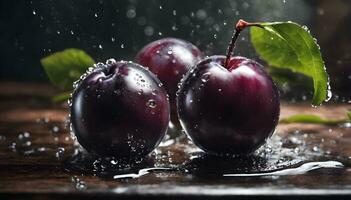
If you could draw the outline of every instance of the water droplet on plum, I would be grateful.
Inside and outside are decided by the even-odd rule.
[[[151,108],[156,108],[157,105],[155,100],[153,99],[151,99],[147,101],[146,105]]]

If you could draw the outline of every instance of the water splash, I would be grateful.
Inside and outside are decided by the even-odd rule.
[[[87,186],[85,182],[81,180],[76,176],[72,176],[71,179],[71,181],[76,189],[79,190],[86,190],[87,188]]]

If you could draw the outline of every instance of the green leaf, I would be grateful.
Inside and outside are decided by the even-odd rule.
[[[294,73],[292,71],[285,68],[280,68],[272,67],[267,70],[275,82],[276,83],[280,86],[287,84],[290,86],[300,88],[304,88],[309,90],[313,90],[312,80],[306,76]]]
[[[52,101],[55,103],[61,102],[69,99],[71,96],[72,91],[67,91],[69,92],[64,92],[54,96],[53,98],[52,96]]]
[[[307,123],[318,124],[335,125],[348,122],[350,120],[345,119],[341,120],[337,120],[329,119],[322,118],[318,116],[310,114],[299,114],[297,115],[293,115],[286,118],[281,119],[280,122],[283,123]]]
[[[259,27],[251,27],[251,40],[254,47],[262,59],[264,59],[270,66],[281,68],[286,68],[298,73],[303,74],[313,79],[314,92],[312,104],[316,106],[327,100],[328,96],[328,87],[329,81],[327,73],[325,69],[323,60],[318,45],[315,40],[306,29],[295,23],[289,22],[277,22],[275,23],[261,23]]]
[[[63,90],[71,90],[72,88],[73,82],[77,80],[89,67],[93,66],[95,62],[89,55],[82,50],[78,49],[70,48],[72,49],[67,49],[61,52],[57,52],[53,54],[41,59],[41,63],[49,78],[52,83],[56,86]]]
[[[351,121],[351,110],[348,110],[347,113],[347,115],[350,121]]]

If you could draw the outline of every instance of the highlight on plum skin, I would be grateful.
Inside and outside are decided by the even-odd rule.
[[[146,67],[157,76],[164,85],[169,95],[171,108],[172,112],[176,117],[176,101],[175,103],[176,92],[178,89],[178,84],[184,74],[198,62],[202,57],[202,52],[194,45],[186,41],[180,39],[172,38],[165,38],[149,43],[139,51],[136,56],[135,61],[141,65]]]
[[[131,160],[145,156],[155,149],[164,137],[169,122],[170,112],[169,103],[166,91],[157,77],[140,65],[132,62],[118,61],[111,59],[105,64],[100,63],[78,82],[72,96],[72,103],[70,108],[71,114],[71,127],[78,141],[88,152],[103,157],[114,157],[118,159]]]
[[[278,91],[270,76],[264,71],[262,65],[252,60],[242,57],[231,57],[225,69],[224,65],[226,56],[212,56],[199,62],[194,69],[188,72],[183,81],[177,99],[178,113],[181,124],[187,134],[198,147],[211,154],[222,155],[228,155],[249,154],[253,152],[265,143],[266,139],[270,137],[274,131],[279,119],[280,108],[280,104]]]

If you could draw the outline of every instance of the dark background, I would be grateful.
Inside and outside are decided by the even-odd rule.
[[[247,0],[195,0],[79,0],[35,0],[31,1],[23,0],[9,1],[1,0],[0,5],[0,53],[1,57],[0,68],[0,81],[48,81],[39,61],[43,57],[57,51],[73,47],[83,49],[97,61],[103,61],[112,57],[117,59],[132,60],[139,49],[149,42],[164,37],[177,37],[190,41],[196,45],[208,55],[217,54],[224,54],[232,33],[234,23],[240,18],[250,21],[285,21],[290,20],[309,27],[313,36],[317,38],[321,48],[328,72],[331,77],[331,86],[336,100],[347,101],[351,96],[351,1],[347,0]],[[257,55],[250,45],[247,30],[240,38],[235,54],[257,59]]]

